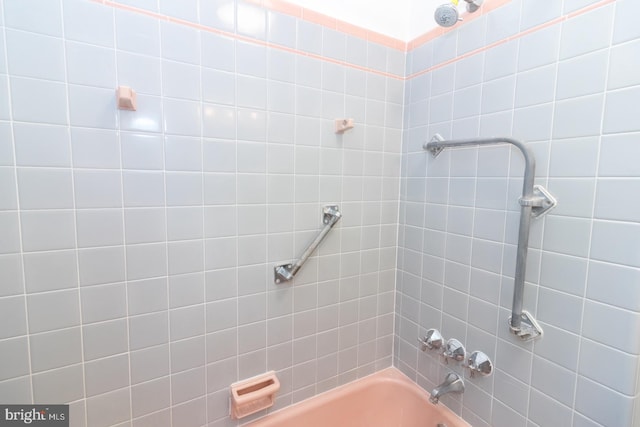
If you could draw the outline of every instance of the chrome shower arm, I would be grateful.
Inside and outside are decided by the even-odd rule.
[[[535,170],[535,158],[533,152],[527,145],[520,141],[512,138],[502,137],[466,139],[446,141],[437,133],[430,142],[424,144],[423,148],[430,151],[435,158],[444,148],[453,147],[491,145],[508,143],[518,148],[523,154],[525,165],[522,195],[519,201],[521,210],[519,226],[512,312],[509,322],[511,331],[524,340],[532,339],[542,335],[542,330],[532,316],[527,312],[523,310],[524,287],[530,230],[531,216],[541,216],[556,205],[555,199],[542,186],[534,186]]]

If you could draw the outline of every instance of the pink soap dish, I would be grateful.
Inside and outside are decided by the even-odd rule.
[[[234,419],[239,419],[270,407],[275,403],[275,394],[280,390],[280,383],[273,370],[264,374],[231,384],[231,417]]]

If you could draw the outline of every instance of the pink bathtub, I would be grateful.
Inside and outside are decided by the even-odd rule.
[[[469,427],[471,426],[441,404],[434,405],[429,402],[428,394],[395,368],[389,368],[274,413],[247,425],[246,427],[435,427],[442,424],[448,427]]]

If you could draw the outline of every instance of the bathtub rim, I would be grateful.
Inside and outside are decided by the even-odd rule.
[[[318,407],[329,402],[346,390],[353,389],[356,391],[375,383],[395,383],[402,387],[409,388],[417,392],[421,399],[430,405],[434,405],[428,399],[429,395],[426,391],[396,367],[391,366],[351,381],[303,400],[284,407],[255,419],[239,424],[240,427],[262,427],[262,425],[257,423],[263,421],[268,417],[276,421],[283,416],[285,412],[290,415],[287,418],[298,415],[311,407]],[[460,421],[462,427],[472,427],[468,422],[445,405],[440,402],[438,410],[443,411],[456,418]]]

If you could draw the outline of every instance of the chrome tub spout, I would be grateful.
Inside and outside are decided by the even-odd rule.
[[[463,393],[465,388],[464,383],[461,377],[457,373],[451,372],[447,374],[444,382],[435,388],[431,393],[429,399],[431,403],[436,404],[440,401],[439,400],[443,395],[451,393]]]

